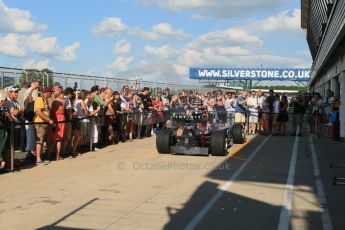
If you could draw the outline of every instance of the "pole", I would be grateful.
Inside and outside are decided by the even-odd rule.
[[[25,75],[25,79],[26,83],[29,83],[28,74],[26,70],[23,70],[23,71]]]
[[[10,171],[12,172],[14,169],[14,156],[15,152],[14,145],[14,139],[15,125],[14,121],[11,121],[10,126],[10,158],[11,156],[10,163]]]
[[[68,79],[65,75],[64,73],[63,76],[65,83],[65,88],[67,88],[68,83]]]
[[[93,141],[94,125],[94,117],[91,117],[90,120],[90,124],[89,122],[90,128],[90,152],[93,151]]]
[[[44,77],[43,75],[42,81],[42,85],[44,88],[45,84]],[[39,77],[39,76],[37,72],[38,71],[34,71],[35,74],[38,79]]]
[[[1,71],[1,89],[4,88],[4,71]]]
[[[43,72],[43,74],[41,71],[42,75],[42,76],[44,80],[44,75],[46,75],[46,78],[47,86],[51,85],[49,83],[49,74],[47,72]]]

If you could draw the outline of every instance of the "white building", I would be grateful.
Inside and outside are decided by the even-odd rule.
[[[340,121],[341,125],[340,130],[340,135],[343,139],[345,136],[345,0],[301,0],[301,27],[307,31],[307,40],[313,61],[311,76],[309,83],[309,85],[312,91],[318,92],[324,97],[327,89],[332,90],[337,98],[339,98],[342,104],[340,108]]]

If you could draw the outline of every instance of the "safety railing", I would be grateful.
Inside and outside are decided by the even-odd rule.
[[[10,145],[5,147],[10,148],[10,171],[14,171],[15,159],[15,151],[23,146],[23,132],[25,135],[25,126],[32,126],[42,124],[47,124],[49,130],[58,124],[70,124],[75,131],[78,126],[83,138],[83,146],[87,146],[89,151],[93,151],[94,144],[99,140],[103,143],[111,134],[108,128],[110,128],[117,133],[109,144],[116,143],[115,138],[118,138],[118,140],[125,139],[132,134],[132,139],[137,138],[142,138],[146,136],[150,136],[153,129],[160,129],[166,127],[172,127],[192,122],[206,122],[216,127],[220,127],[231,128],[235,123],[235,117],[236,111],[232,110],[228,111],[223,108],[219,108],[211,111],[196,109],[186,109],[182,107],[177,109],[156,111],[157,110],[137,110],[129,112],[120,112],[108,115],[88,116],[81,118],[73,118],[69,120],[59,121],[55,121],[52,126],[47,122],[4,121],[2,122],[7,126],[1,128],[7,130],[10,136],[8,136]],[[270,125],[269,129],[271,129],[273,120],[281,113],[266,113],[259,110],[257,111],[247,111],[243,114],[245,117],[245,130],[248,134],[249,123],[251,123],[250,117],[257,117],[257,119],[251,122],[261,125],[262,117],[269,120]],[[309,122],[314,118],[314,115],[308,111],[302,114],[304,121]],[[291,122],[295,114],[291,112],[285,112],[286,116],[290,116],[288,120]],[[339,124],[335,124],[335,128],[338,127]]]

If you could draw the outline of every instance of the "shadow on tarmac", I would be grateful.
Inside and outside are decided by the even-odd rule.
[[[224,191],[217,202],[212,206],[202,220],[197,224],[195,229],[277,229],[282,208],[282,205],[273,205],[268,198],[266,203],[255,198],[255,195],[247,197],[240,194],[232,193],[231,188],[227,191]],[[247,184],[253,183],[258,186],[268,187],[272,193],[272,189],[279,189],[281,194],[283,190],[276,185],[285,186],[290,164],[292,148],[295,137],[285,136],[287,137],[271,137],[268,141],[245,169],[239,176],[236,181]],[[170,217],[170,221],[165,225],[164,229],[168,230],[173,229],[184,229],[202,209],[213,197],[217,192],[221,191],[218,184],[211,181],[207,181],[200,185],[182,209],[176,210],[169,207],[166,208],[167,212]],[[291,213],[295,219],[304,219],[303,224],[300,229],[321,229],[321,212],[305,211],[302,213]],[[228,181],[232,174],[240,167],[243,162],[232,158],[227,158],[222,164],[227,163],[231,164],[232,170],[228,171],[216,169],[206,175],[209,179],[216,180]],[[303,186],[307,186],[312,188],[314,194],[317,194],[314,184],[314,180],[310,181],[306,181],[302,178],[305,175],[298,177],[296,172],[295,181],[295,191],[303,191]],[[259,136],[241,150],[240,154],[247,157],[264,139],[264,136]],[[298,158],[303,158],[310,161],[310,155],[306,154],[301,154],[305,149],[304,142],[309,140],[307,136],[300,139]],[[297,198],[307,201],[307,198],[301,197]],[[290,221],[290,229],[294,229],[292,227]],[[253,175],[259,175],[254,178]]]

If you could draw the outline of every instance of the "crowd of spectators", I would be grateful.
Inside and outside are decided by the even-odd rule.
[[[262,91],[244,91],[239,94],[232,92],[224,93],[219,90],[203,94],[184,91],[174,94],[167,88],[156,94],[152,94],[149,88],[145,87],[139,90],[134,87],[125,86],[119,91],[114,91],[108,87],[93,86],[90,90],[77,90],[69,87],[64,89],[57,81],[52,87],[46,86],[41,88],[39,79],[34,79],[29,86],[22,85],[22,87],[11,86],[1,92],[1,111],[7,108],[6,119],[14,122],[15,148],[28,152],[38,166],[48,164],[50,160],[62,160],[65,156],[78,157],[86,149],[96,150],[105,146],[134,139],[157,135],[158,131],[169,123],[169,115],[171,110],[181,110],[185,111],[198,110],[214,114],[212,118],[217,119],[230,128],[235,122],[247,123],[247,135],[261,134],[266,135],[286,135],[286,122],[290,120],[293,122],[293,135],[302,136],[302,124],[306,114],[309,114],[311,130],[317,137],[321,137],[321,125],[324,121],[328,126],[327,137],[333,138],[336,134],[336,122],[339,122],[339,111],[340,101],[335,98],[333,92],[328,91],[325,100],[317,92],[307,98],[300,93],[288,99],[286,95],[275,94],[272,88],[266,96]],[[1,118],[0,129],[0,149],[5,166],[8,167],[10,160],[10,123]]]

